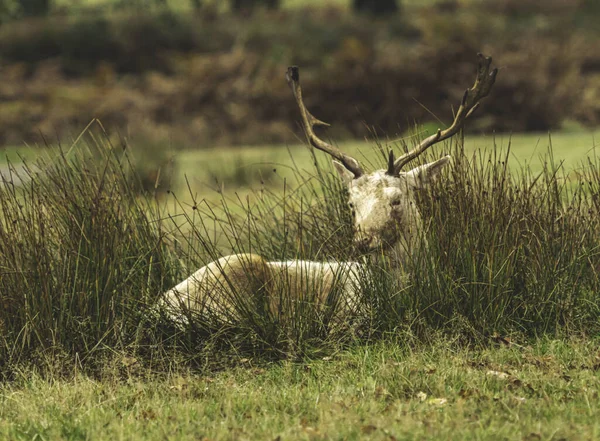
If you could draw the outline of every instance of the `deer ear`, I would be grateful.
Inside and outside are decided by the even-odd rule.
[[[335,160],[332,160],[333,164],[335,168],[340,176],[343,182],[347,185],[349,185],[352,180],[354,179],[354,174],[348,170],[346,168],[343,164]]]
[[[426,187],[435,181],[444,166],[449,163],[451,156],[447,155],[438,160],[415,168],[405,173],[405,175],[408,179],[408,183],[415,188],[421,189]]]

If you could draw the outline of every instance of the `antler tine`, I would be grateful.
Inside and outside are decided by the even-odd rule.
[[[296,65],[287,68],[286,79],[291,89],[300,110],[304,129],[308,137],[311,144],[316,148],[327,153],[342,163],[346,169],[353,173],[355,178],[357,178],[363,175],[363,171],[357,160],[344,153],[336,147],[320,139],[313,131],[313,127],[318,125],[323,126],[329,126],[329,124],[319,120],[312,115],[306,108],[303,102],[299,76],[299,69]]]
[[[417,157],[434,144],[451,137],[457,133],[463,126],[465,121],[479,106],[481,100],[488,95],[495,81],[498,71],[497,67],[490,72],[491,58],[478,53],[479,60],[476,80],[473,86],[465,91],[461,104],[454,118],[452,125],[444,130],[439,129],[436,133],[423,140],[420,144],[410,151],[396,159],[394,166],[394,173],[399,173],[402,168],[409,162]]]
[[[394,166],[395,161],[393,149],[389,151],[388,160],[388,167],[386,171],[386,174],[393,176],[395,172],[395,164]]]

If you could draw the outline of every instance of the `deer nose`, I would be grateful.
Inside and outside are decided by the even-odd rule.
[[[357,249],[361,252],[366,252],[370,250],[371,245],[373,241],[373,237],[366,237],[362,236],[364,237],[359,237],[355,239],[355,245]]]

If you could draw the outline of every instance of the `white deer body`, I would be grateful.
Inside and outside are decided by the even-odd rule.
[[[267,261],[255,254],[236,254],[223,257],[201,268],[162,296],[159,305],[174,322],[186,323],[189,315],[212,316],[222,322],[233,322],[238,318],[240,311],[235,308],[267,308],[274,317],[290,316],[292,308],[299,307],[298,302],[310,303],[312,307],[321,308],[333,300],[341,311],[357,313],[360,279],[365,269],[361,264],[353,262],[317,262],[300,260],[280,261]]]
[[[159,303],[175,321],[186,321],[190,314],[207,312],[221,320],[233,322],[238,318],[241,308],[266,308],[278,318],[289,316],[294,308],[310,303],[311,307],[322,308],[335,303],[340,315],[359,313],[361,290],[368,284],[370,275],[366,267],[355,262],[267,261],[260,256],[252,254],[236,254],[221,258],[201,268],[188,278],[164,294]],[[297,68],[289,68],[286,76],[300,110],[305,131],[310,142],[314,147],[331,155],[337,172],[347,186],[349,195],[348,203],[354,218],[354,244],[365,253],[377,252],[384,255],[392,267],[402,274],[402,262],[411,256],[424,231],[420,214],[416,205],[416,193],[430,184],[449,161],[449,155],[406,172],[400,171],[406,164],[433,145],[456,134],[493,86],[497,70],[490,71],[491,58],[481,56],[475,85],[466,91],[451,126],[427,138],[409,152],[396,159],[390,150],[387,168],[366,174],[356,160],[316,136],[313,130],[314,125],[327,125],[310,114],[303,103]],[[332,302],[332,297],[336,297],[338,301]]]

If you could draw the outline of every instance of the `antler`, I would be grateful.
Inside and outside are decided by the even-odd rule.
[[[313,130],[313,126],[329,126],[329,124],[319,120],[312,115],[306,108],[303,102],[299,76],[299,69],[296,65],[287,68],[286,79],[293,93],[300,110],[304,129],[308,137],[310,142],[314,147],[327,153],[342,163],[346,169],[353,173],[355,178],[360,177],[364,173],[358,161],[350,156],[344,153],[336,147],[324,141],[317,137]]]
[[[478,53],[479,60],[476,80],[472,88],[465,90],[462,101],[451,126],[444,130],[438,129],[437,133],[428,137],[412,150],[395,160],[393,168],[393,173],[398,174],[403,167],[413,159],[417,157],[434,144],[451,137],[457,133],[463,126],[465,121],[479,106],[481,100],[488,95],[495,81],[498,69],[494,68],[490,73],[491,58]],[[390,166],[387,173],[391,170]]]

